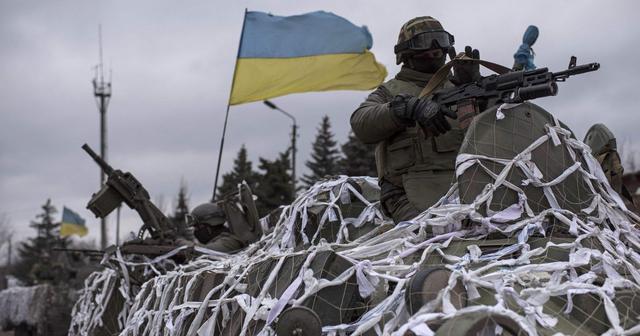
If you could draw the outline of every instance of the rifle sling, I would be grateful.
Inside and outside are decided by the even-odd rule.
[[[435,89],[439,87],[448,77],[451,69],[456,63],[465,62],[469,62],[478,63],[488,69],[500,74],[504,74],[512,70],[504,66],[488,61],[470,58],[463,53],[459,53],[455,58],[451,60],[439,69],[433,76],[421,92],[419,96],[420,98],[431,95]]]

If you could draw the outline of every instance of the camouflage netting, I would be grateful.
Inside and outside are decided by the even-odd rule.
[[[527,104],[510,110],[510,105],[485,113],[472,124],[457,163],[458,181],[438,203],[413,220],[394,225],[380,213],[376,179],[342,177],[316,184],[283,210],[272,232],[239,254],[226,256],[205,256],[145,282],[127,307],[122,335],[271,335],[288,324],[305,330],[318,321],[324,335],[395,335],[458,335],[472,332],[485,334],[574,335],[604,334],[621,335],[640,333],[640,243],[639,218],[627,210],[619,196],[611,189],[590,150],[552,117]],[[521,111],[526,116],[550,118],[539,131],[527,129],[531,141],[521,148],[522,140],[503,152],[487,153],[481,149],[482,134],[473,127],[490,120],[497,125],[524,126]],[[553,165],[541,155],[554,155],[560,165]],[[306,307],[314,311],[297,310],[290,307]]]
[[[46,284],[26,287],[13,287],[0,291],[0,330],[12,330],[18,328],[21,330],[29,330],[32,335],[65,335],[69,320],[68,312],[74,299],[73,294],[63,287],[56,287]]]
[[[90,274],[85,281],[83,289],[72,310],[72,318],[69,330],[69,335],[114,335],[124,328],[129,310],[133,300],[139,291],[140,285],[149,279],[166,273],[176,268],[176,264],[170,258],[186,247],[181,247],[163,256],[152,259],[142,256],[134,256],[124,257],[118,250],[115,256],[108,257],[106,254],[101,264],[107,266],[104,270]]]
[[[125,290],[120,291],[121,285],[121,278],[116,271],[108,268],[100,272],[93,272],[85,281],[85,286],[82,292],[82,296],[76,303],[73,308],[72,314],[73,318],[69,332],[70,335],[91,335],[114,334],[123,327],[124,323],[122,316],[126,314],[127,310],[122,304],[116,302],[126,302],[128,297]],[[116,315],[115,324],[111,323],[114,319],[102,318],[108,314]]]

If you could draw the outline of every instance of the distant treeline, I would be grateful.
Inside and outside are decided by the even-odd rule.
[[[294,199],[296,188],[307,188],[325,177],[338,175],[361,176],[376,176],[374,152],[375,145],[366,145],[359,140],[351,133],[345,143],[339,146],[331,130],[331,124],[328,116],[324,116],[317,130],[310,157],[305,163],[309,171],[302,176],[295,187],[292,180],[291,161],[291,151],[290,147],[279,153],[275,159],[259,158],[258,171],[254,170],[253,164],[248,158],[248,151],[245,145],[240,148],[231,171],[223,175],[218,194],[223,195],[236,191],[238,183],[246,181],[258,198],[257,205],[260,215],[264,216],[277,207],[291,203]]]

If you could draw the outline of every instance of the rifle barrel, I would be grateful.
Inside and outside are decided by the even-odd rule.
[[[600,65],[599,63],[589,63],[587,64],[579,65],[559,72],[553,73],[553,77],[556,78],[566,78],[570,76],[595,71],[599,69]]]
[[[83,150],[88,153],[88,155],[92,157],[92,158],[101,168],[105,174],[110,175],[113,171],[114,169],[106,162],[99,156],[93,151],[89,145],[85,143],[82,147]]]

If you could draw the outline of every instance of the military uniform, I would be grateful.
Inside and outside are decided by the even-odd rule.
[[[351,116],[351,126],[358,138],[365,143],[376,143],[376,163],[382,191],[382,201],[384,210],[397,222],[410,219],[434,204],[448,191],[454,178],[455,158],[464,137],[464,130],[460,129],[454,119],[448,119],[453,129],[443,135],[426,137],[421,128],[417,126],[405,127],[390,111],[390,103],[395,95],[404,94],[418,96],[432,75],[419,72],[404,66],[396,77],[383,84],[373,92],[368,97]],[[444,86],[454,86],[449,81]]]
[[[257,211],[254,202],[252,193],[248,185],[244,181],[240,186],[239,197],[234,196],[225,198],[215,203],[205,203],[200,205],[193,209],[190,215],[190,219],[195,229],[194,236],[199,244],[209,249],[221,252],[230,253],[236,252],[241,249],[258,240],[262,234]]]
[[[215,251],[227,253],[233,253],[243,248],[248,245],[241,241],[237,236],[230,232],[226,231],[221,233],[214,238],[210,241],[205,244],[204,243],[204,247]]]
[[[404,64],[399,73],[392,79],[384,83],[368,96],[351,116],[351,125],[354,132],[361,141],[368,144],[376,144],[376,162],[381,190],[381,201],[383,210],[397,222],[411,219],[437,202],[449,189],[454,178],[455,160],[464,136],[464,130],[460,128],[456,120],[446,117],[452,129],[438,136],[426,135],[422,128],[415,122],[407,124],[406,120],[401,120],[393,110],[394,97],[401,95],[417,97],[434,74],[415,70],[411,59],[404,58],[398,47],[403,44],[412,45],[408,41],[422,34],[434,32],[447,34],[438,21],[430,17],[414,18],[406,23],[401,30],[398,44],[396,47],[397,61]],[[445,87],[455,86],[448,80],[441,85]],[[437,36],[427,36],[436,40]],[[454,37],[449,34],[452,43]]]
[[[624,174],[624,169],[617,148],[617,140],[611,131],[603,124],[595,124],[588,130],[583,142],[590,146],[593,154],[600,164],[605,175],[609,183],[614,190],[624,198],[622,198],[629,210],[639,213],[637,206],[634,202],[633,197],[624,184],[622,178]]]

